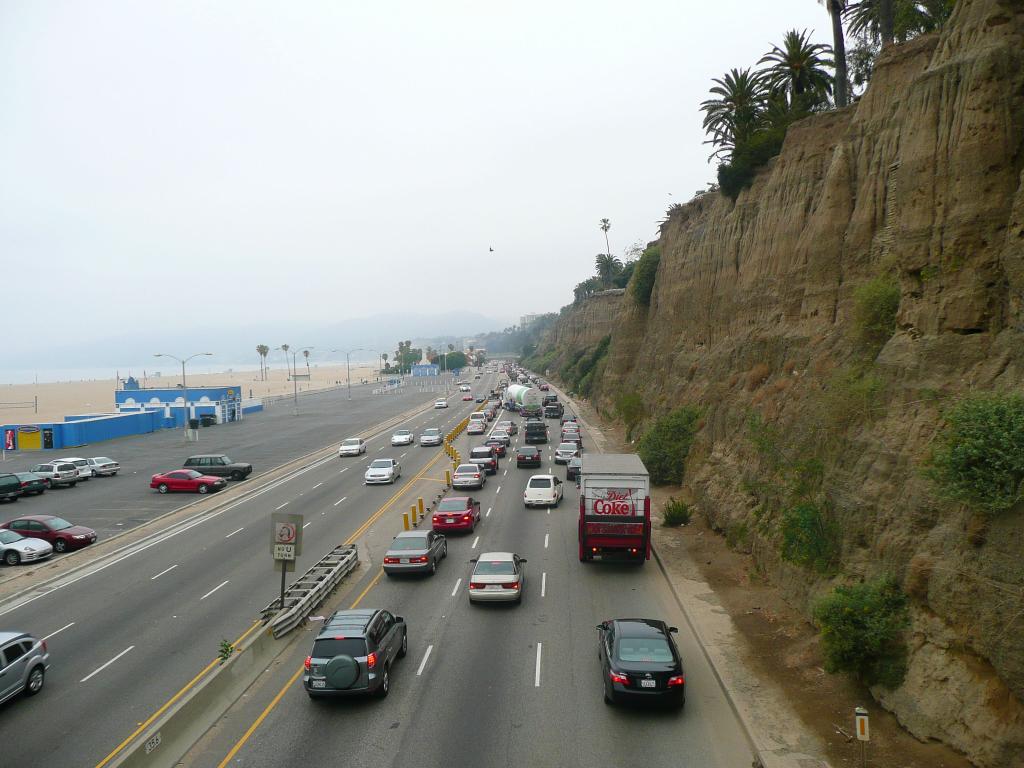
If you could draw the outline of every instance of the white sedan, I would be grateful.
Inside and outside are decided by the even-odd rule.
[[[546,474],[548,475],[535,475],[530,478],[524,491],[524,505],[528,508],[534,506],[558,506],[563,496],[562,482],[557,476]]]
[[[393,459],[386,458],[382,459],[377,459],[370,463],[364,475],[364,482],[367,484],[374,484],[395,483],[400,476],[401,472],[399,462]]]
[[[86,459],[90,468],[93,477],[102,476],[114,476],[121,468],[119,463],[107,457],[94,457]]]
[[[415,435],[411,430],[405,429],[400,429],[393,433],[391,440],[391,446],[401,446],[412,445],[415,440]]]
[[[345,440],[340,444],[338,453],[339,457],[350,456],[357,456],[366,452],[367,446],[366,441],[360,438],[350,438]]]
[[[449,408],[447,400],[440,399],[435,402],[434,407],[436,409]]]

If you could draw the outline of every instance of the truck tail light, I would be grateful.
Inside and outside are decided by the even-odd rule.
[[[309,672],[311,668],[311,656],[307,656],[305,659],[304,664],[304,668],[306,672]]]
[[[367,655],[367,665],[368,669],[375,669],[377,662],[377,655],[374,651]]]

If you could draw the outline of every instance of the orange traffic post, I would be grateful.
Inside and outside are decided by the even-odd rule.
[[[410,516],[412,520],[414,526],[418,526],[419,521],[417,517],[417,508],[415,504],[410,506]]]
[[[451,470],[447,469],[445,471],[445,483],[446,487],[451,487]]]
[[[407,512],[403,514],[403,530],[408,531],[410,530],[409,514]]]

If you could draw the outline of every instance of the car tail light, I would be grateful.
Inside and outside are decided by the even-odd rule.
[[[484,585],[480,583],[474,582],[470,582],[469,587],[471,590],[474,589],[483,589]]]
[[[45,639],[41,640],[41,644],[43,653],[46,653],[48,649],[47,650],[47,645]]]
[[[515,590],[519,589],[519,582],[518,581],[514,582],[504,583],[500,586],[505,589],[510,589]]]
[[[669,678],[667,682],[668,687],[685,686],[685,679],[683,675],[677,675]]]
[[[463,516],[463,521],[469,521],[471,520],[471,516],[470,514],[466,514],[464,515]]]
[[[410,562],[417,563],[428,563],[428,556],[419,556],[421,557],[410,558]]]
[[[629,685],[629,680],[627,676],[610,670],[609,674],[610,680],[614,683],[618,683],[624,685]]]
[[[367,657],[367,665],[368,669],[373,669],[376,667],[377,659],[377,655],[375,652],[371,652]]]
[[[395,564],[399,562],[399,558],[395,557],[385,557],[384,559],[384,563],[387,564]]]
[[[307,672],[310,671],[311,667],[311,656],[307,656],[305,659],[304,664],[304,668]]]

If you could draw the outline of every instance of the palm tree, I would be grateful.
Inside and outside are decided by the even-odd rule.
[[[261,380],[266,380],[266,358],[270,350],[269,346],[264,344],[258,344],[256,350],[260,356],[261,372]]]
[[[447,345],[449,352],[453,352],[455,350],[455,346],[452,342]]]
[[[621,260],[608,254],[598,254],[595,259],[596,270],[601,280],[605,285],[610,284],[613,279],[623,268]]]
[[[721,78],[716,78],[710,92],[717,97],[703,101],[700,108],[705,114],[702,128],[712,136],[706,143],[718,147],[711,157],[730,154],[737,144],[742,144],[757,130],[764,107],[764,90],[761,80],[748,68],[742,70],[732,69]]]
[[[289,378],[292,374],[288,356],[288,352],[291,346],[287,344],[282,344],[281,347],[282,351],[285,353],[286,361],[286,368],[288,372]]]
[[[800,110],[813,108],[824,100],[825,95],[831,95],[833,78],[824,68],[834,66],[834,62],[826,56],[832,51],[828,45],[810,43],[807,31],[789,30],[784,37],[782,47],[774,46],[772,50],[761,58],[758,64],[770,64],[761,76],[766,87],[770,92],[787,94],[790,107]]]
[[[610,220],[607,218],[602,218],[599,225],[605,236],[606,242],[606,253],[610,254],[610,247],[608,237],[608,232],[610,228]]]
[[[308,349],[304,349],[303,352],[307,369],[307,376],[310,375],[310,371],[309,360],[310,352]]]
[[[835,102],[837,108],[842,108],[848,105],[848,95],[847,88],[848,82],[845,43],[843,27],[843,14],[846,8],[846,0],[819,0],[819,3],[826,5],[832,23],[833,43],[833,49],[835,61]]]
[[[388,353],[382,353],[381,357],[383,362],[382,369],[386,370],[387,368]]]
[[[904,42],[916,36],[940,28],[951,15],[956,0],[860,0],[856,2],[847,2],[844,12],[850,34],[881,42],[883,47],[894,42]]]

